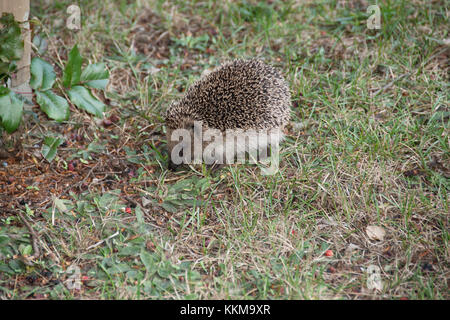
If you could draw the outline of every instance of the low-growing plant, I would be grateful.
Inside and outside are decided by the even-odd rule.
[[[30,71],[31,75],[30,85],[36,97],[36,102],[40,108],[50,119],[60,122],[68,120],[70,115],[69,103],[64,96],[68,96],[71,103],[77,107],[90,113],[97,117],[101,118],[106,106],[92,94],[91,88],[105,90],[108,83],[109,73],[105,63],[94,63],[82,68],[83,60],[76,44],[70,52],[63,73],[62,79],[58,79],[52,65],[38,56],[32,58]],[[19,127],[23,114],[24,97],[7,87],[8,82],[16,68],[16,61],[23,56],[23,41],[20,30],[20,26],[11,14],[3,14],[0,23],[3,27],[0,31],[0,41],[2,45],[0,49],[0,103],[0,127],[11,133]],[[51,161],[56,153],[57,145],[45,143],[52,139],[48,136],[44,143],[51,151],[46,159]],[[62,96],[57,94],[58,91],[67,95]],[[38,53],[42,53],[40,49]]]
[[[15,93],[5,86],[10,79],[12,74],[16,69],[16,61],[20,60],[23,54],[24,46],[19,23],[15,21],[12,14],[3,13],[2,17],[0,19],[0,24],[2,27],[0,30],[0,41],[1,45],[0,50],[0,128],[4,128],[7,132],[11,133],[16,130],[22,117],[23,109],[23,103]]]

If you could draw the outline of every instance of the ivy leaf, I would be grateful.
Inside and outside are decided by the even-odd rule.
[[[87,89],[81,86],[76,86],[71,89],[68,92],[69,97],[73,104],[82,109],[101,118],[105,109],[105,105],[103,103],[93,96],[91,92]]]
[[[32,246],[30,245],[26,245],[22,244],[19,246],[19,250],[22,256],[29,256],[32,252]]]
[[[39,35],[35,35],[32,41],[33,45],[37,48],[37,52],[39,55],[43,55],[47,50],[48,46],[48,41],[44,38]]]
[[[85,83],[88,86],[98,89],[105,89],[108,83],[109,73],[106,67],[106,63],[98,63],[94,64],[89,64],[83,71],[81,75],[81,82]]]
[[[40,107],[42,111],[46,113],[48,117],[57,121],[60,122],[68,119],[70,114],[68,102],[64,98],[59,96],[55,94],[50,90],[44,92],[36,91],[36,100]]]
[[[0,81],[4,80],[9,78],[12,73],[17,69],[17,65],[16,65],[15,61],[9,62],[2,62],[0,59]]]
[[[10,90],[10,89],[0,86],[0,124],[9,134],[16,130],[20,123],[22,117],[23,109],[23,101],[19,100],[15,93]]]
[[[68,88],[72,87],[71,86],[79,84],[81,75],[81,71],[82,59],[76,44],[70,52],[68,61],[64,70],[63,77],[63,85]]]
[[[51,64],[43,60],[38,57],[34,57],[31,62],[31,74],[30,85],[33,89],[37,90],[44,91],[51,89],[56,79],[56,75]]]
[[[6,62],[2,62],[0,59],[0,76],[7,73],[9,71],[9,67],[10,63]]]
[[[4,13],[0,19],[0,25],[4,26],[0,30],[0,60],[5,62],[9,62],[15,60],[20,60],[23,54],[24,46],[23,41],[21,35],[21,30],[19,24],[14,20],[14,16],[9,13]]]
[[[44,138],[44,140],[41,151],[44,157],[50,162],[55,158],[57,152],[57,148],[62,144],[64,140],[61,138],[48,136]]]

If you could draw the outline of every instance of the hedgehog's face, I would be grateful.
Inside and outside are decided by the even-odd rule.
[[[202,149],[203,143],[201,140],[201,131],[206,129],[204,125],[192,119],[186,119],[180,122],[182,123],[176,128],[167,127],[167,131],[166,135],[167,139],[168,147],[169,164],[168,166],[170,170],[174,170],[182,164],[190,164],[194,162],[194,147],[197,143]]]

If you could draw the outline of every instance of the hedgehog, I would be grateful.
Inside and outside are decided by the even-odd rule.
[[[180,100],[172,102],[166,111],[165,118],[169,157],[169,169],[174,170],[182,163],[205,163],[216,168],[223,167],[226,158],[226,163],[232,163],[228,160],[256,151],[260,151],[280,142],[283,138],[283,129],[290,117],[291,100],[290,91],[287,83],[278,70],[258,59],[239,59],[223,64],[199,79],[188,89]],[[228,148],[230,141],[242,133],[246,134],[246,143],[238,143]],[[197,144],[204,152],[210,143],[214,145],[213,152],[209,153],[198,153],[194,150]],[[261,139],[260,132],[271,132],[267,139]],[[194,162],[191,155],[195,153]],[[210,137],[214,135],[214,142]],[[203,134],[210,132],[214,134]]]

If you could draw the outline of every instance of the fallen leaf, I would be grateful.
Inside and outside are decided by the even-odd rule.
[[[152,203],[151,200],[148,199],[144,197],[142,197],[142,205],[144,208],[151,204]]]
[[[383,228],[376,226],[367,226],[366,230],[367,236],[368,234],[369,239],[373,240],[377,240],[381,241],[383,240],[385,235],[385,231]]]
[[[56,197],[53,198],[55,199],[53,199],[55,207],[61,212],[63,213],[67,213],[68,211],[68,210],[63,200],[60,199]]]
[[[379,267],[375,265],[369,265],[367,268],[366,272],[368,276],[367,283],[367,288],[371,290],[376,289],[374,290],[382,291],[383,287],[383,283],[381,279],[380,271],[381,271]]]

